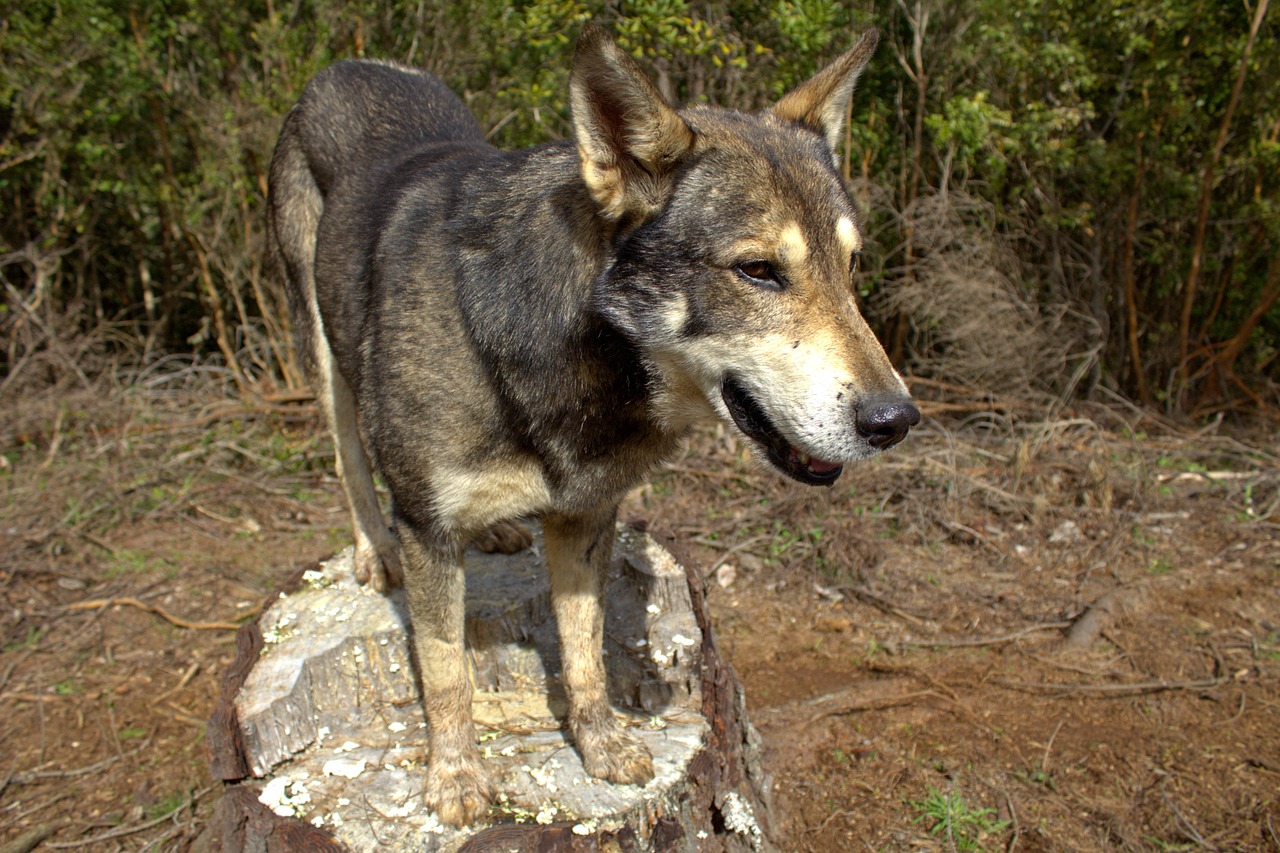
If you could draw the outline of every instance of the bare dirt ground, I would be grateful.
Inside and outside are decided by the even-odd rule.
[[[786,851],[917,850],[1280,850],[1280,451],[1274,431],[1176,428],[1149,414],[1119,408],[1051,412],[952,396],[926,405],[926,422],[899,451],[847,473],[830,491],[786,484],[713,429],[697,436],[671,468],[631,496],[623,513],[680,536],[708,574],[720,642],[745,683],[751,716],[766,738],[779,846]],[[30,395],[0,404],[0,853],[35,849],[186,850],[219,793],[206,774],[204,728],[238,624],[251,616],[291,568],[344,547],[349,535],[328,445],[305,401],[243,404],[223,395],[216,375],[171,367],[90,391]]]

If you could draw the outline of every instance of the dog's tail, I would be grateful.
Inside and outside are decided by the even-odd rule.
[[[308,163],[299,115],[299,108],[295,107],[286,120],[271,163],[268,196],[268,215],[274,256],[285,277],[286,293],[294,341],[308,379],[315,385],[321,357],[317,349],[324,341],[314,274],[317,232],[324,205],[323,193]]]

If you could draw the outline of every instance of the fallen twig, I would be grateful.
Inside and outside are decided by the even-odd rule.
[[[846,817],[858,814],[857,810],[851,809],[834,811],[829,815],[817,826],[813,827],[809,827],[804,830],[805,834],[815,834],[824,831],[829,824],[838,817]]]
[[[118,553],[117,549],[102,539],[84,530],[77,530],[77,534],[92,544],[100,548],[113,556]]]
[[[43,779],[55,779],[81,776],[97,772],[124,758],[138,754],[150,746],[151,738],[149,737],[137,747],[123,754],[114,755],[88,766],[69,770],[35,771],[13,774],[8,781],[21,785],[28,785],[35,781]]]
[[[1075,621],[1063,640],[1063,649],[1069,651],[1085,651],[1092,647],[1099,637],[1127,611],[1131,609],[1136,600],[1139,590],[1132,587],[1115,589],[1104,595],[1087,608]]]
[[[916,700],[924,698],[934,698],[954,702],[955,700],[935,690],[923,690],[887,697],[883,697],[845,704],[834,708],[822,711],[812,716],[804,722],[803,726],[807,727],[825,718],[835,716],[841,716],[858,712],[886,709],[911,704]]]
[[[1024,656],[1045,666],[1077,673],[1088,676],[1100,677],[1110,674],[1114,670],[1087,667],[1054,660],[1031,652],[1019,645],[1018,650]]]
[[[1049,771],[1049,760],[1053,744],[1059,732],[1066,720],[1064,715],[1059,721],[1048,741],[1046,745],[1040,768],[1042,772],[1047,774]]]
[[[974,541],[988,549],[999,559],[1003,559],[1007,555],[991,542],[987,536],[972,527],[950,519],[942,519],[941,524],[954,533],[961,533],[973,538]]]
[[[1263,769],[1273,773],[1280,774],[1280,763],[1267,760],[1266,758],[1256,757],[1245,758],[1245,762],[1252,767]]]
[[[1168,795],[1163,784],[1160,788],[1161,798],[1164,804],[1174,815],[1184,836],[1202,849],[1213,850],[1219,850],[1217,846],[1209,843],[1192,823],[1185,816],[1174,801]]]
[[[1056,622],[1029,626],[1009,634],[983,638],[927,641],[923,640],[905,640],[905,644],[931,648],[970,647],[976,647],[1000,645],[1016,641],[1034,633],[1051,630],[1060,630],[1070,627],[1072,623],[1068,622]]]
[[[193,622],[173,615],[159,606],[148,604],[137,599],[127,598],[98,599],[79,602],[67,606],[67,611],[94,610],[116,605],[126,605],[141,609],[159,616],[177,627],[194,630],[237,630],[242,626],[238,623],[224,622]]]
[[[187,669],[176,686],[156,697],[151,703],[153,707],[180,691],[187,685],[199,670],[201,666],[200,661],[195,661]]]
[[[1028,682],[994,679],[986,683],[1029,692],[1043,692],[1063,694],[1082,692],[1104,694],[1111,697],[1118,697],[1138,695],[1175,690],[1202,690],[1211,689],[1225,683],[1226,678],[1208,678],[1189,682],[1177,682],[1161,680],[1123,684],[1104,684],[1100,685],[1042,682]]]
[[[72,796],[70,792],[64,791],[43,802],[12,815],[12,822],[16,822],[46,809]]]
[[[66,825],[70,821],[63,819],[47,823],[28,831],[6,843],[0,847],[0,853],[27,853],[37,847],[47,838]]]
[[[177,721],[193,727],[202,730],[207,726],[208,722],[207,720],[200,719],[193,717],[188,714],[178,711],[174,711],[171,715],[173,719]]]
[[[1001,411],[1031,410],[1039,407],[1015,401],[979,401],[967,403],[961,402],[948,402],[924,400],[918,400],[916,404],[921,413],[927,416],[944,413],[977,413]]]
[[[40,466],[40,470],[47,470],[55,459],[58,451],[63,439],[63,433],[62,429],[65,418],[65,409],[58,410],[53,429],[53,436],[46,457]]]
[[[133,826],[120,827],[92,837],[75,841],[49,843],[48,846],[55,849],[69,849],[87,846],[112,839],[135,834],[157,826],[171,819],[177,814],[186,809],[194,807],[196,801],[220,785],[220,783],[214,783],[194,793],[184,802],[162,815],[149,821]]]
[[[1005,848],[1006,853],[1011,853],[1016,849],[1021,831],[1021,827],[1019,822],[1017,813],[1012,800],[1008,792],[1002,790],[1004,797],[1006,806],[1009,816],[1009,821],[1012,825],[1013,832]]]
[[[34,652],[30,647],[8,665],[0,676],[0,690],[7,686],[12,674],[20,663],[24,663]]]
[[[923,462],[943,471],[958,479],[964,480],[980,490],[1008,501],[1011,506],[1021,506],[1029,502],[1026,497],[1021,497],[1006,490],[990,484],[972,475],[968,474],[929,456],[920,456]]]
[[[883,597],[878,595],[863,587],[850,585],[838,585],[831,588],[848,593],[864,603],[872,606],[881,611],[909,622],[914,625],[919,626],[924,625],[924,620]]]
[[[26,692],[7,692],[0,694],[0,699],[8,701],[39,703],[49,701],[61,701],[69,697],[56,694],[41,694]]]

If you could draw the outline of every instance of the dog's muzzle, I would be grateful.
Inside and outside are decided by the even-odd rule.
[[[792,445],[773,423],[760,404],[734,376],[724,378],[721,387],[721,395],[730,416],[741,431],[760,446],[768,460],[780,471],[795,480],[810,485],[833,485],[843,472],[843,464],[816,458]],[[902,441],[912,427],[919,423],[920,413],[910,401],[904,398],[864,401],[855,411],[854,420],[857,433],[876,451],[883,451]]]

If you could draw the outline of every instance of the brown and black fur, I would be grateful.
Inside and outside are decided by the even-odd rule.
[[[336,440],[339,470],[353,514],[357,577],[381,590],[401,581],[406,589],[431,736],[425,800],[446,823],[465,824],[484,816],[492,792],[476,747],[463,645],[463,547],[478,536],[514,548],[523,543],[506,522],[535,515],[542,523],[570,707],[568,723],[589,774],[620,783],[645,783],[654,773],[647,749],[621,726],[605,698],[599,577],[610,558],[617,506],[624,494],[672,452],[693,422],[718,417],[738,431],[780,472],[813,485],[834,482],[841,466],[897,443],[919,419],[904,386],[855,307],[850,278],[862,240],[833,156],[856,79],[875,46],[875,33],[763,114],[706,108],[675,111],[602,29],[588,26],[578,43],[570,89],[576,139],[513,153],[493,149],[463,105],[440,81],[420,71],[365,60],[340,63],[316,75],[285,122],[271,169],[270,224],[286,271],[295,336]],[[377,506],[370,457],[390,489],[395,535]]]

